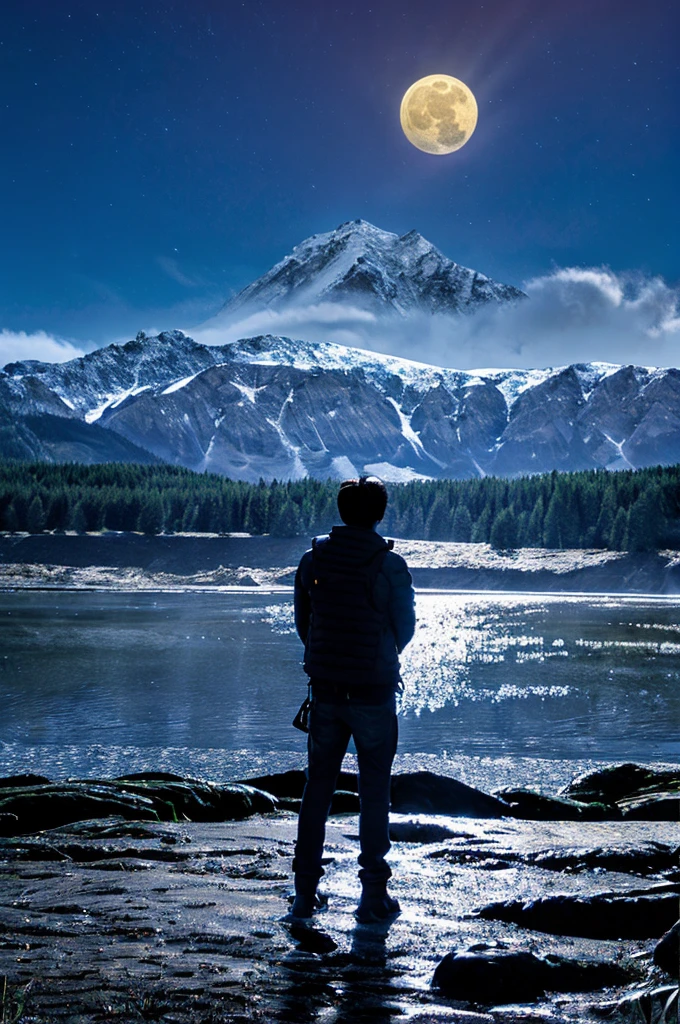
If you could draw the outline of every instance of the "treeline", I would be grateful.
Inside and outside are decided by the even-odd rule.
[[[200,474],[179,467],[108,463],[96,465],[0,462],[0,531],[137,531],[149,534],[188,532],[271,534],[278,537],[309,536],[327,531],[338,519],[336,507],[337,482],[310,480],[249,484],[206,473]],[[512,480],[492,477],[465,481],[444,480],[389,486],[390,500],[381,531],[402,538],[487,542],[497,548],[536,547],[561,548],[592,547],[626,550],[680,549],[680,466],[618,472],[592,471],[524,477]]]

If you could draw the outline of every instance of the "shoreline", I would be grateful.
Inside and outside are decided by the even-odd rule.
[[[292,586],[297,565],[309,542],[303,538],[288,539],[257,536],[180,535],[149,537],[139,534],[0,534],[0,589],[87,590],[137,590],[219,592],[289,591]],[[397,540],[394,549],[407,560],[416,590],[431,591],[586,594],[670,597],[680,595],[680,552],[671,551],[640,553],[582,550],[521,549],[496,552],[489,545]]]

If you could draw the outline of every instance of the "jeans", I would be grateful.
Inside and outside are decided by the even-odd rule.
[[[360,818],[359,827],[360,839],[359,874],[363,886],[383,885],[392,873],[384,858],[390,848],[389,833],[389,810],[391,769],[397,746],[398,729],[394,695],[381,705],[362,705],[349,701],[343,704],[322,703],[315,697],[312,702],[308,739],[308,776],[299,813],[298,834],[293,865],[297,891],[313,892],[323,872],[321,865],[326,823],[338,776],[349,741],[353,737],[357,752],[359,773]]]

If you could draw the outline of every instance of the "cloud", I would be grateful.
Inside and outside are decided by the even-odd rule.
[[[315,341],[328,341],[402,356],[419,361],[465,369],[492,367],[542,367],[593,361],[650,365],[676,365],[679,361],[677,347],[680,336],[680,290],[669,286],[662,278],[630,273],[617,273],[606,267],[568,267],[528,280],[523,286],[529,300],[512,305],[488,306],[471,316],[414,315],[407,317],[379,317],[353,306],[330,303],[295,307],[280,312],[265,310],[230,325],[220,325],[217,318],[186,333],[207,344],[219,344],[259,334],[272,333]]]
[[[260,311],[232,324],[220,325],[216,318],[196,328],[186,330],[194,339],[203,343],[216,345],[265,334],[273,334],[312,340],[322,340],[352,346],[364,347],[364,338],[371,338],[380,333],[380,323],[375,314],[352,306],[328,302],[304,306],[292,307],[282,311],[267,309]]]
[[[21,331],[17,332],[4,329],[0,332],[0,368],[8,363],[28,359],[59,363],[84,355],[86,349],[77,347],[68,340],[59,338],[42,331],[38,331],[31,333]]]
[[[170,278],[186,287],[198,287],[204,285],[203,281],[189,277],[181,269],[176,259],[163,256],[158,256],[156,261],[161,268]]]

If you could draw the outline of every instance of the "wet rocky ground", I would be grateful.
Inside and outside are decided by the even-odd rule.
[[[358,817],[351,807],[353,776],[342,777],[327,835],[326,872],[321,889],[329,901],[309,925],[289,919],[298,772],[258,780],[284,795],[261,796],[246,788],[156,780],[143,796],[144,780],[99,784],[123,795],[118,815],[77,821],[35,833],[20,825],[21,802],[44,814],[34,800],[41,792],[68,816],[69,788],[27,779],[3,780],[5,800],[15,800],[0,845],[0,1021],[50,1022],[158,1021],[214,1024],[246,1021],[351,1024],[392,1022],[478,1024],[609,1022],[658,1024],[677,1020],[677,933],[658,943],[677,918],[680,895],[680,828],[677,820],[635,820],[610,801],[630,802],[633,784],[644,792],[654,785],[662,809],[677,782],[632,764],[576,780],[558,800],[609,807],[618,820],[535,820],[512,816],[504,800],[422,772],[400,779],[392,798],[403,811],[392,815],[392,890],[402,904],[402,915],[383,925],[359,925],[352,915],[360,893],[356,871]],[[166,806],[173,795],[181,816],[231,814],[237,821],[158,820],[163,796]],[[97,799],[97,783],[89,780],[87,798]],[[410,812],[428,802],[435,813]]]

